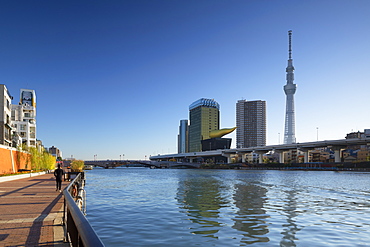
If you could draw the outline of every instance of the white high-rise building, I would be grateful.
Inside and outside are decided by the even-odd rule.
[[[285,123],[284,140],[284,144],[289,144],[296,143],[295,130],[295,122],[294,99],[294,93],[295,95],[297,85],[295,84],[294,83],[294,69],[292,55],[291,42],[292,30],[288,31],[289,39],[289,54],[288,65],[286,69],[287,74],[286,77],[287,83],[284,87],[284,91],[286,95],[286,112]]]
[[[238,100],[236,107],[236,148],[242,148],[264,146],[266,145],[266,102],[261,100],[251,101],[242,100]]]
[[[34,90],[25,89],[21,89],[20,97],[20,101],[18,105],[11,105],[11,110],[12,126],[14,130],[22,139],[22,143],[30,147],[36,147],[36,96]]]
[[[5,85],[4,84],[0,84],[0,143],[1,145],[10,146],[12,145],[11,129],[11,110],[10,106],[12,97],[10,95]]]

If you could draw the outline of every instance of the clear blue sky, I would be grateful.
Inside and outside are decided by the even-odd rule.
[[[298,86],[295,96],[296,126],[297,142],[316,141],[318,132],[318,140],[343,139],[347,133],[370,128],[369,100],[370,84],[370,0],[266,1],[201,0],[179,1],[170,0],[126,1],[44,1],[38,0],[8,1],[0,0],[0,83],[5,84],[14,97],[13,104],[18,104],[20,88],[36,89],[37,103],[37,136],[47,148],[53,145],[61,149],[64,157],[91,159],[97,154],[98,159],[117,159],[124,154],[125,159],[142,159],[146,156],[177,152],[177,139],[179,120],[188,118],[188,105],[202,97],[215,99],[221,105],[221,128],[235,127],[235,105],[238,99],[256,100],[261,99],[267,101],[267,144],[276,144],[283,141],[285,110],[285,97],[284,90],[288,53],[288,30],[293,30],[293,58],[295,69],[295,82]],[[226,137],[232,137],[235,146],[235,132]]]

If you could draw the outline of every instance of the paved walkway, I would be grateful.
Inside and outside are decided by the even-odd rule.
[[[61,221],[63,213],[63,194],[56,190],[55,185],[55,180],[53,174],[47,174],[38,176],[0,183],[0,246],[66,246],[63,242],[64,233],[61,225]],[[63,182],[62,187],[67,186],[67,182]]]

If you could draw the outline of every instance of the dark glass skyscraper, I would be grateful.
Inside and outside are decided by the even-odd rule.
[[[266,102],[261,100],[251,101],[239,100],[236,105],[236,127],[237,125],[236,134],[236,148],[243,148],[261,146],[266,146]]]
[[[187,153],[188,151],[188,132],[189,128],[188,124],[188,120],[181,120],[180,122],[178,140],[178,153]]]

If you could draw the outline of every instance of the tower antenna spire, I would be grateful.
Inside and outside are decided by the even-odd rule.
[[[291,40],[292,34],[292,30],[290,30],[288,31],[289,39],[289,59],[292,59],[292,55],[291,42],[292,44]]]

